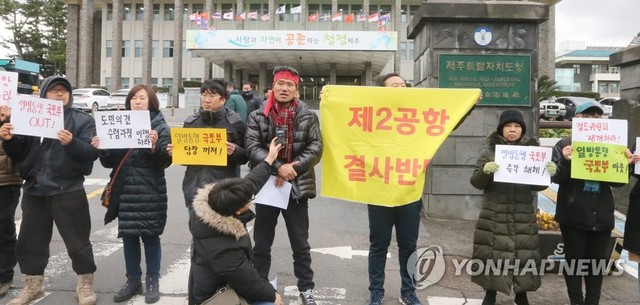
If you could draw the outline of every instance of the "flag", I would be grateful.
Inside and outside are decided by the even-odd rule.
[[[207,27],[207,22],[208,20],[204,18],[201,18],[199,21],[199,25],[201,29],[206,29]]]
[[[233,20],[233,12],[228,12],[223,14],[223,19],[228,20]]]
[[[239,13],[236,17],[236,20],[240,21],[245,19],[245,14],[244,12],[240,14]]]
[[[200,18],[205,21],[208,21],[209,19],[209,14],[208,12],[204,12],[200,14]]]
[[[262,21],[269,21],[270,19],[270,17],[268,13],[266,14],[264,14],[261,18]]]
[[[352,13],[348,15],[344,18],[344,22],[347,23],[353,22],[355,15],[356,14]]]
[[[374,13],[374,14],[369,15],[367,19],[368,22],[377,22],[379,19],[379,15],[378,13]]]
[[[301,8],[302,10],[301,6],[296,6],[298,7],[292,7],[290,11],[293,14],[300,14],[301,12]]]
[[[386,31],[386,25],[390,22],[383,20],[379,20],[378,23],[377,31]]]
[[[309,14],[308,21],[313,22],[317,22],[319,19],[319,15],[316,11],[316,13],[314,13],[310,15]]]
[[[331,17],[330,18],[330,14],[327,13],[325,14],[318,19],[321,21],[329,21]]]
[[[334,21],[340,21],[341,23],[342,19],[342,12],[337,12],[339,13],[334,14],[331,20]]]
[[[364,14],[360,14],[357,16],[357,20],[358,22],[362,22],[366,21],[367,18],[366,17]]]
[[[257,20],[258,18],[258,13],[256,12],[249,12],[247,16],[249,19],[253,20]]]
[[[222,18],[222,16],[221,12],[216,12],[212,14],[212,19],[218,19],[218,20]]]
[[[386,13],[388,14],[383,15],[382,14],[379,18],[380,21],[386,21],[390,22],[391,20],[390,13]]]
[[[285,13],[286,9],[286,5],[284,5],[280,7],[279,6],[275,13],[276,14],[281,14]]]
[[[199,21],[201,18],[199,13],[197,12],[195,13],[193,13],[190,15],[189,16],[190,21],[195,22]]]

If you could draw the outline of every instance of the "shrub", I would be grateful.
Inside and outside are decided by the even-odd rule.
[[[538,228],[539,230],[548,231],[560,231],[559,225],[555,220],[554,215],[547,213],[538,210],[536,215]]]

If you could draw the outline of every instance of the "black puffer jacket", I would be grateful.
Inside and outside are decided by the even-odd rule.
[[[254,216],[250,210],[251,217],[243,217],[243,220],[230,216],[221,216],[208,205],[208,195],[215,184],[208,184],[199,190],[193,202],[193,214],[189,226],[193,236],[194,248],[194,261],[191,266],[189,285],[189,304],[200,304],[205,300],[211,297],[219,289],[228,284],[241,296],[250,302],[263,301],[273,302],[275,298],[275,290],[268,281],[260,277],[252,262],[253,258],[251,240],[243,222],[250,221]],[[269,165],[265,162],[261,162],[244,178],[252,181],[258,191],[269,178]]]
[[[600,192],[597,194],[583,191],[585,180],[571,178],[571,160],[565,160],[562,153],[564,147],[571,144],[571,138],[567,137],[560,140],[553,148],[553,161],[557,166],[557,173],[551,180],[559,185],[558,191],[555,220],[562,225],[566,225],[590,231],[611,231],[614,227],[614,211],[615,205],[611,187],[620,187],[625,184],[620,183],[600,182]]]
[[[293,146],[292,150],[293,160],[299,162],[294,168],[297,174],[295,180],[291,181],[292,185],[292,199],[309,198],[315,198],[316,194],[316,184],[314,166],[320,161],[323,150],[323,145],[319,122],[317,115],[309,109],[306,103],[299,101],[295,112],[293,136]],[[264,160],[268,153],[268,148],[271,141],[275,136],[275,123],[271,113],[269,117],[264,116],[264,106],[256,111],[252,112],[248,119],[247,125],[246,142],[246,147],[250,162],[256,164]],[[276,170],[282,165],[280,161],[275,161],[272,167]]]
[[[478,259],[484,262],[491,260],[509,260],[511,265],[515,265],[515,260],[519,260],[520,271],[532,259],[539,268],[541,258],[539,251],[538,231],[536,220],[536,214],[533,203],[535,191],[546,189],[546,186],[537,186],[497,182],[493,182],[493,174],[484,174],[483,169],[485,164],[494,160],[496,145],[509,145],[507,140],[494,131],[488,137],[484,148],[476,164],[471,180],[471,184],[478,189],[484,190],[484,200],[474,234],[473,259]],[[472,276],[472,281],[484,288],[503,292],[509,294],[512,289],[517,293],[537,290],[541,284],[540,276],[530,272],[514,276],[512,271],[506,274],[485,273],[484,269],[481,274]],[[515,145],[528,146],[539,146],[538,140],[523,138]]]
[[[169,128],[162,115],[159,111],[151,111],[151,127],[159,133],[155,151],[145,148],[133,149],[125,161],[114,183],[109,207],[105,217],[105,224],[111,221],[117,217],[119,221],[118,232],[118,237],[131,236],[147,236],[162,235],[165,226],[167,214],[167,190],[165,178],[165,168],[171,165],[172,158],[165,150],[171,139]],[[113,168],[110,178],[114,173],[128,149],[118,149],[116,150],[107,150],[100,158],[102,165],[107,168]]]
[[[91,174],[94,162],[98,157],[98,150],[91,145],[91,139],[96,133],[95,120],[89,115],[72,107],[73,99],[70,91],[69,103],[63,108],[64,116],[64,129],[73,134],[72,141],[64,147],[58,139],[44,138],[41,143],[41,137],[16,135],[10,140],[2,141],[3,147],[7,154],[14,162],[19,163],[20,175],[25,180],[23,191],[34,196],[52,196],[84,189],[84,176]],[[65,78],[58,76],[52,76],[45,79],[41,85],[40,97],[44,98],[48,89],[54,84],[64,83],[67,88],[71,89],[71,85]]]
[[[629,251],[640,255],[640,183],[640,173],[636,173],[634,170],[635,165],[631,164],[630,172],[637,180],[629,195],[629,205],[625,224],[624,237],[624,242],[623,247]],[[636,150],[637,142],[630,151],[635,152]]]
[[[223,107],[217,111],[206,111],[201,108],[198,114],[187,117],[184,123],[184,128],[225,128],[227,131],[227,141],[236,144],[236,148],[233,154],[227,156],[227,166],[203,166],[191,165],[187,166],[182,188],[185,200],[186,206],[191,206],[193,199],[197,192],[197,190],[206,184],[212,183],[225,178],[238,177],[239,173],[239,166],[246,163],[248,160],[244,142],[245,134],[245,125],[241,120],[239,115],[233,111]]]

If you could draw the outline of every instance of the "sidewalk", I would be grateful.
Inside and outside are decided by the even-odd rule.
[[[464,270],[462,275],[455,275],[454,259],[469,259],[472,253],[473,241],[473,235],[475,227],[475,221],[465,221],[436,219],[425,217],[423,221],[423,226],[426,230],[421,230],[421,235],[418,241],[418,248],[427,247],[437,245],[442,248],[446,265],[445,273],[441,280],[426,289],[417,291],[419,296],[422,300],[428,300],[430,305],[461,304],[475,304],[480,305],[485,293],[481,287],[471,282],[470,276]],[[637,264],[630,264],[627,272],[617,276],[606,276],[604,280],[600,304],[605,305],[632,304],[640,304],[638,279],[630,274],[635,272],[637,277]],[[545,273],[542,278],[542,286],[535,292],[528,293],[530,304],[545,304],[550,305],[569,304],[566,288],[563,276],[556,273]],[[555,212],[554,202],[540,192],[539,205],[546,212]],[[513,304],[513,293],[509,296],[498,292],[498,304]],[[621,234],[624,227],[624,221],[617,216],[616,228]],[[552,187],[547,194],[556,194]],[[621,256],[626,260],[626,253]],[[466,299],[467,303],[459,299]]]

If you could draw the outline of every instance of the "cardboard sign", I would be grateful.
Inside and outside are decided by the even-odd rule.
[[[61,101],[45,99],[33,96],[23,95],[19,95],[11,101],[11,121],[14,127],[13,134],[34,136],[57,139],[57,132],[64,128],[63,104]]]
[[[99,149],[105,149],[128,148],[151,148],[151,142],[149,136],[151,127],[149,110],[142,111],[136,110],[129,110],[127,111],[108,111],[94,112],[94,117],[96,125],[96,131],[100,141]]]
[[[226,129],[218,128],[171,128],[171,137],[173,148],[173,164],[192,165],[200,165],[223,166],[227,166],[227,136]]]
[[[0,71],[0,105],[9,105],[11,100],[18,97],[17,89],[18,81],[18,73],[14,72],[4,71]]]
[[[498,170],[494,175],[494,181],[499,182],[534,185],[541,185],[548,186],[550,183],[550,175],[545,166],[551,160],[552,154],[552,148],[547,147],[508,145],[496,145],[495,150],[495,161],[499,166]]]
[[[572,144],[571,167],[571,177],[577,179],[623,183],[628,183],[628,162],[625,154],[627,142],[627,121],[614,119],[578,118],[574,118],[572,126]]]

